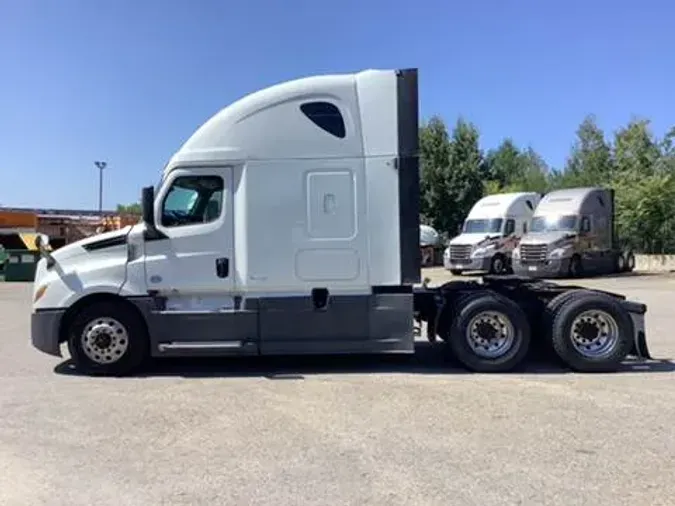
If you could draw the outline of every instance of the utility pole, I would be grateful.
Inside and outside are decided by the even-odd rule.
[[[103,214],[102,212],[103,204],[103,171],[107,166],[107,162],[101,161],[95,161],[94,164],[99,170],[99,205],[98,210],[101,218]]]

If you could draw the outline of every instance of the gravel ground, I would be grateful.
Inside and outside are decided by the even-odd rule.
[[[35,351],[29,344],[29,284],[0,284],[0,500],[1,506],[60,505],[367,505],[553,505],[675,505],[675,366],[668,360],[675,355],[675,338],[669,330],[675,321],[675,277],[635,276],[584,281],[589,286],[619,291],[648,304],[648,341],[656,361],[613,374],[581,375],[538,367],[529,372],[503,375],[472,375],[446,366],[423,344],[414,360],[349,358],[325,359],[167,361],[159,363],[144,377],[116,379],[78,377],[64,362]],[[429,273],[435,283],[446,276],[441,269]]]

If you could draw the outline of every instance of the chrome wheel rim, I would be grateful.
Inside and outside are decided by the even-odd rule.
[[[498,311],[483,311],[474,316],[470,321],[467,327],[466,334],[466,339],[472,351],[477,355],[483,358],[493,359],[501,357],[510,350],[515,339],[515,333],[513,325],[510,320],[505,314]]]
[[[81,338],[82,349],[87,357],[95,363],[104,365],[113,363],[119,360],[127,350],[129,345],[129,338],[126,328],[118,321],[109,317],[101,317],[90,321],[85,327],[82,333]]]
[[[570,331],[572,344],[577,352],[586,357],[591,358],[601,358],[609,355],[613,352],[619,341],[619,326],[615,319],[607,312],[600,310],[589,310],[580,314],[573,320]]]

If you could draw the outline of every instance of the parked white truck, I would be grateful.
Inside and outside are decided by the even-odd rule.
[[[465,220],[460,234],[452,239],[444,253],[444,266],[455,275],[459,275],[466,271],[488,272],[492,274],[505,274],[511,270],[511,256],[520,239],[527,231],[528,224],[541,197],[537,192],[520,192],[489,195],[482,198],[474,204]]]
[[[583,371],[614,370],[627,355],[648,356],[644,327],[645,306],[617,295],[518,279],[486,277],[482,282],[454,282],[435,288],[412,286],[420,281],[417,69],[408,69],[310,77],[280,84],[247,96],[220,111],[196,131],[170,159],[157,186],[142,189],[143,223],[71,243],[51,253],[40,244],[43,256],[38,265],[34,284],[32,318],[32,344],[44,353],[59,356],[64,342],[77,369],[86,373],[120,375],[135,372],[148,357],[187,356],[374,353],[414,353],[415,345],[414,320],[427,323],[427,339],[439,336],[462,364],[475,371],[507,371],[521,364],[533,339],[547,340],[570,367]],[[604,325],[613,322],[610,333]]]
[[[513,263],[516,274],[534,277],[552,277],[563,276],[576,277],[588,274],[599,275],[632,271],[635,266],[635,257],[632,251],[621,248],[616,236],[614,218],[614,192],[610,189],[595,187],[566,189],[550,192],[541,201],[535,211],[529,232],[522,238],[518,247],[514,250]]]

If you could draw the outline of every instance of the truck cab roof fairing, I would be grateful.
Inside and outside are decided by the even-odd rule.
[[[225,107],[200,126],[176,153],[167,166],[168,170],[184,160],[195,161],[200,158],[206,161],[214,161],[231,153],[237,153],[244,159],[336,158],[357,157],[386,154],[381,152],[371,153],[364,149],[364,136],[359,99],[359,89],[379,80],[384,76],[394,80],[397,72],[386,70],[369,70],[358,73],[307,77],[277,84],[250,94]],[[339,113],[334,129],[321,124],[326,113]],[[375,105],[381,108],[397,106],[391,102],[396,97],[382,97]],[[389,155],[396,156],[398,146],[393,143],[387,149]],[[338,135],[341,121],[343,125],[344,135]],[[396,128],[394,123],[389,128]]]

